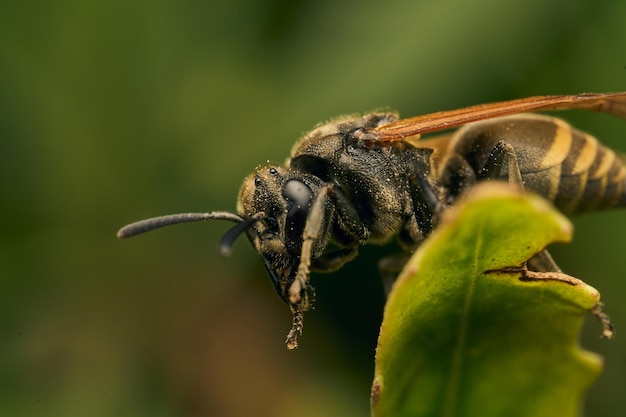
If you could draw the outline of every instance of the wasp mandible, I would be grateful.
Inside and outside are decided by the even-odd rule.
[[[395,237],[404,251],[401,255],[381,260],[379,265],[384,276],[394,276],[402,268],[408,257],[432,231],[444,209],[454,204],[460,194],[482,180],[503,180],[523,187],[548,199],[566,215],[626,205],[626,162],[591,136],[575,129],[561,119],[527,113],[532,111],[582,109],[607,113],[626,118],[626,92],[612,93],[542,96],[481,105],[398,120],[398,115],[391,112],[375,112],[359,116],[342,117],[313,129],[296,143],[286,164],[259,167],[245,179],[239,193],[237,212],[185,213],[147,219],[122,227],[117,236],[125,238],[168,225],[203,220],[226,220],[236,223],[221,239],[219,247],[222,254],[229,254],[235,240],[244,233],[262,259],[278,295],[293,311],[293,324],[285,342],[290,349],[297,347],[297,339],[302,331],[302,314],[311,307],[315,291],[309,281],[310,271],[331,272],[357,256],[358,246],[365,244],[385,244]],[[547,252],[543,251],[529,261],[529,268],[540,272],[561,272]],[[451,135],[420,139],[421,134],[463,126]]]

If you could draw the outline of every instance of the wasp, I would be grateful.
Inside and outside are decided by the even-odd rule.
[[[297,141],[285,165],[260,166],[245,179],[239,193],[236,213],[222,212],[173,214],[135,222],[120,229],[117,236],[125,238],[168,225],[205,220],[227,220],[236,224],[224,234],[219,244],[220,253],[227,255],[238,237],[244,233],[260,257],[280,298],[291,307],[294,322],[285,342],[290,350],[298,346],[297,338],[302,332],[302,314],[311,308],[315,292],[309,281],[311,271],[331,272],[356,257],[360,245],[367,244],[386,244],[395,237],[403,252],[397,256],[381,260],[379,266],[384,276],[394,276],[436,226],[443,210],[454,204],[461,194],[480,181],[502,180],[536,193],[549,200],[566,215],[612,207],[626,206],[626,162],[590,135],[573,128],[563,120],[528,112],[568,109],[582,109],[607,113],[626,118],[626,92],[612,93],[542,96],[474,106],[404,119],[391,112],[375,112],[359,116],[342,117],[316,127]],[[532,270],[561,272],[547,252],[543,251],[528,262]],[[460,126],[453,134],[421,139],[421,135]]]

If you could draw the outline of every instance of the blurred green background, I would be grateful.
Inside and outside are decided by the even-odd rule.
[[[279,301],[256,254],[242,239],[229,259],[216,254],[216,242],[230,224],[214,223],[180,226],[121,242],[114,234],[125,223],[150,216],[187,211],[233,210],[240,181],[258,164],[285,159],[294,141],[314,124],[337,115],[387,107],[407,116],[479,103],[543,94],[626,90],[626,1],[389,1],[178,1],[58,0],[54,2],[5,0],[0,5],[0,180],[2,186],[0,260],[0,416],[275,416],[368,415],[376,336],[384,301],[374,264],[389,248],[363,248],[360,258],[336,274],[313,276],[318,298],[315,311],[307,315],[300,349],[289,353],[282,343],[291,323],[288,308]],[[614,341],[599,340],[600,327],[591,319],[583,331],[583,345],[605,356],[607,369],[590,392],[585,409],[587,415],[610,416],[622,411],[626,382],[626,255],[626,210],[577,217],[574,243],[553,249],[560,266],[599,289],[619,333]],[[562,115],[616,149],[626,150],[626,121],[572,110]]]

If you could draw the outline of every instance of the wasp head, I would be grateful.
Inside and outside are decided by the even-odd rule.
[[[237,209],[240,216],[245,219],[252,219],[246,233],[252,245],[262,258],[278,294],[285,303],[294,304],[290,291],[303,255],[303,236],[314,198],[323,182],[319,178],[301,173],[288,168],[271,166],[259,168],[246,178],[240,190]],[[307,285],[301,289],[299,306],[304,312],[312,301],[313,289]],[[328,233],[321,233],[319,238],[315,241],[312,253],[304,255],[314,257],[322,251],[328,242]],[[322,216],[325,223],[327,216]],[[321,229],[327,229],[324,224]]]

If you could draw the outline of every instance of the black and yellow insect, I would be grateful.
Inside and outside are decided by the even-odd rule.
[[[314,292],[309,280],[310,270],[327,272],[335,270],[356,256],[360,244],[385,244],[395,237],[405,252],[380,262],[383,275],[393,276],[437,224],[441,212],[455,203],[459,195],[479,181],[503,180],[535,192],[551,201],[564,213],[570,215],[585,211],[626,205],[626,165],[623,159],[591,136],[575,129],[561,119],[531,114],[526,112],[577,108],[602,112],[626,118],[626,92],[536,97],[482,105],[399,120],[395,113],[381,112],[339,118],[312,130],[296,143],[286,164],[260,167],[245,179],[240,191],[236,213],[223,212],[178,214],[139,221],[120,229],[118,237],[128,237],[167,225],[200,220],[228,220],[237,223],[222,238],[219,249],[226,254],[238,236],[245,233],[265,265],[278,294],[293,312],[293,326],[287,338],[288,348],[295,348],[302,329],[302,313],[310,308]],[[558,272],[558,268],[545,250],[528,262],[533,271]],[[462,126],[451,135],[420,139],[421,134]]]

